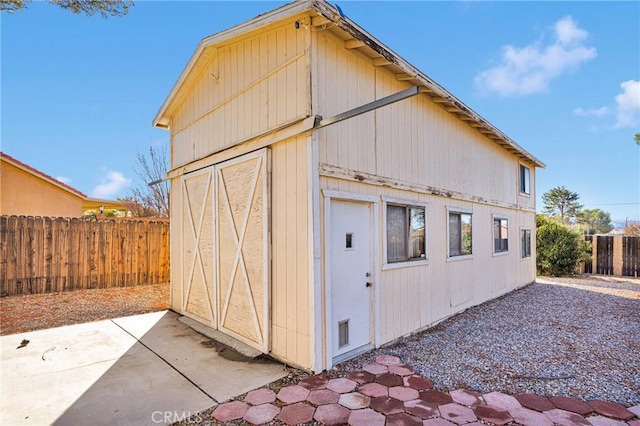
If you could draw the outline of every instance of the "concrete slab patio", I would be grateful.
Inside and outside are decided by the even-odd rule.
[[[0,337],[0,359],[2,367],[0,391],[0,424],[24,425],[59,424],[167,424],[184,418],[224,401],[265,385],[286,375],[286,370],[279,364],[262,360],[232,360],[221,357],[211,340],[179,321],[179,315],[168,311],[147,314]],[[18,348],[23,340],[30,340],[26,346]]]

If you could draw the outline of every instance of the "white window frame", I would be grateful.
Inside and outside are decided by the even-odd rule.
[[[533,255],[533,245],[532,240],[534,236],[534,234],[531,227],[521,227],[520,230],[518,238],[519,239],[520,257],[520,261],[524,261],[532,259]],[[529,231],[530,235],[529,244],[529,255],[524,257],[522,256],[523,250],[523,240],[522,242],[523,231]]]
[[[383,196],[381,205],[382,209],[383,238],[382,239],[382,270],[386,270],[425,265],[429,265],[428,250],[428,203],[410,200],[387,197]],[[387,204],[409,207],[423,208],[425,213],[425,243],[424,247],[425,253],[425,258],[394,262],[388,262],[387,251]]]
[[[520,195],[527,196],[531,196],[531,168],[523,163],[518,163],[518,190]],[[527,179],[523,182],[522,176],[521,172],[523,168],[527,170]],[[525,187],[523,192],[523,186]]]
[[[475,241],[473,229],[474,228],[473,221],[473,209],[453,207],[447,207],[446,210],[446,262],[465,260],[474,258],[475,248],[474,250]],[[450,218],[450,214],[471,214],[471,227],[472,241],[471,254],[465,255],[460,255],[450,256],[450,231],[449,226]]]
[[[509,229],[509,218],[505,216],[501,215],[492,215],[492,250],[493,256],[499,256],[508,255],[510,252],[511,242],[509,237],[511,233]],[[495,232],[495,220],[507,220],[507,250],[503,251],[495,251],[495,241],[496,237]]]

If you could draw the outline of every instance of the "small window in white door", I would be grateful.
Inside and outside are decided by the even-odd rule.
[[[345,242],[345,249],[348,250],[353,250],[354,248],[354,233],[350,232],[351,233],[346,233]]]
[[[338,340],[339,348],[341,348],[348,345],[349,343],[349,320],[343,320],[345,321],[340,321],[338,324]]]

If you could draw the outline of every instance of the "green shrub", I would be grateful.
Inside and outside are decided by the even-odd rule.
[[[569,275],[575,273],[579,262],[587,260],[590,256],[591,250],[590,243],[585,242],[581,234],[554,220],[544,215],[537,215],[536,219],[537,225],[536,248],[537,252],[536,265],[538,274],[552,276]]]

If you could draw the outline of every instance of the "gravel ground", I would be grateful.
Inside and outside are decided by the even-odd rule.
[[[603,399],[632,406],[640,403],[640,280],[604,279],[589,277],[570,278],[539,278],[537,282],[499,298],[469,309],[424,332],[400,339],[389,346],[375,350],[336,366],[329,374],[340,374],[360,368],[382,354],[397,355],[404,362],[413,365],[417,373],[431,379],[438,390],[447,391],[464,388],[484,393],[498,391],[513,394],[528,392],[544,396],[570,396],[584,400]]]
[[[0,298],[0,336],[87,322],[114,318],[162,310],[169,308],[169,283],[164,284],[104,289],[95,289],[67,292],[4,297]]]

